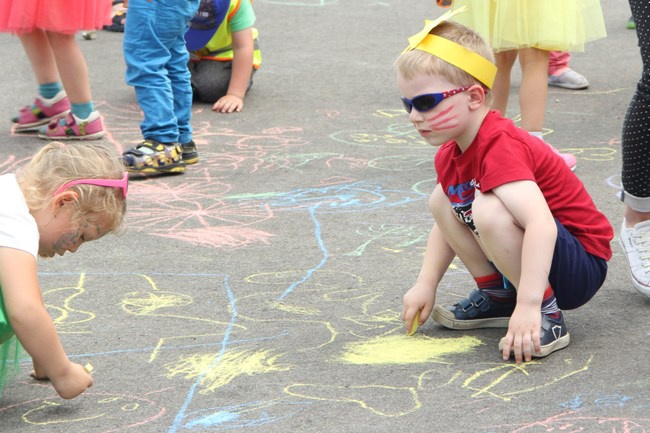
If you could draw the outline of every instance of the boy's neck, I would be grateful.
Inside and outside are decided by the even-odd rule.
[[[460,148],[461,152],[465,152],[473,142],[476,137],[481,126],[485,118],[490,110],[490,106],[484,105],[478,109],[470,113],[469,119],[466,125],[465,132],[456,138],[456,145]]]

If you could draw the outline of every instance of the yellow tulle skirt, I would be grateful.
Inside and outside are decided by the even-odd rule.
[[[452,10],[467,5],[467,10],[455,16],[453,20],[473,29],[486,39],[495,52],[531,47],[552,51],[584,51],[585,43],[605,37],[606,33],[604,20],[599,0],[453,0]]]

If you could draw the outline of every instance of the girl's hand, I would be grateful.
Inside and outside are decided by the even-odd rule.
[[[31,373],[31,375],[34,379],[39,380],[47,380],[49,379],[45,373],[46,372],[35,363],[33,363],[33,370]]]
[[[93,385],[93,381],[91,375],[86,371],[82,365],[74,363],[69,363],[68,367],[65,372],[57,377],[51,377],[50,379],[55,389],[61,398],[66,399],[74,398],[84,392],[85,390]]]
[[[429,287],[421,283],[417,283],[403,296],[403,309],[402,318],[405,322],[406,333],[408,334],[412,328],[413,322],[418,314],[419,312],[419,321],[418,325],[424,324],[432,311],[435,299],[435,292]]]

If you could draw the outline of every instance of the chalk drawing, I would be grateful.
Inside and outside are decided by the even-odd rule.
[[[77,398],[84,402],[84,411],[72,411],[66,408],[66,403],[58,397],[53,396],[11,404],[0,408],[0,414],[4,418],[19,418],[26,426],[41,427],[38,431],[48,431],[52,428],[63,428],[68,431],[77,431],[105,433],[130,430],[137,431],[137,428],[158,421],[166,412],[165,408],[156,402],[144,396],[135,396],[127,394],[118,394],[95,392],[90,390]]]

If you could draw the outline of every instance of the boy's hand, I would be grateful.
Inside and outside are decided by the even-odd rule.
[[[74,363],[69,363],[68,367],[65,369],[64,373],[55,378],[51,377],[50,379],[57,393],[64,399],[70,399],[82,394],[85,390],[93,385],[93,380],[89,373],[81,365]]]
[[[226,113],[238,112],[241,111],[244,105],[243,100],[237,96],[228,94],[222,97],[213,105],[212,110],[217,112]]]
[[[532,359],[533,351],[536,353],[541,353],[541,342],[540,338],[541,326],[541,314],[540,307],[535,305],[525,306],[518,303],[510,319],[508,331],[503,340],[503,349],[502,354],[504,360],[509,360],[512,349],[514,352],[516,364],[522,363],[522,359],[527,362]]]
[[[419,312],[419,321],[418,325],[422,325],[428,318],[432,310],[435,298],[435,293],[427,286],[417,282],[403,297],[403,309],[402,318],[405,322],[406,334],[410,333],[414,320]]]

